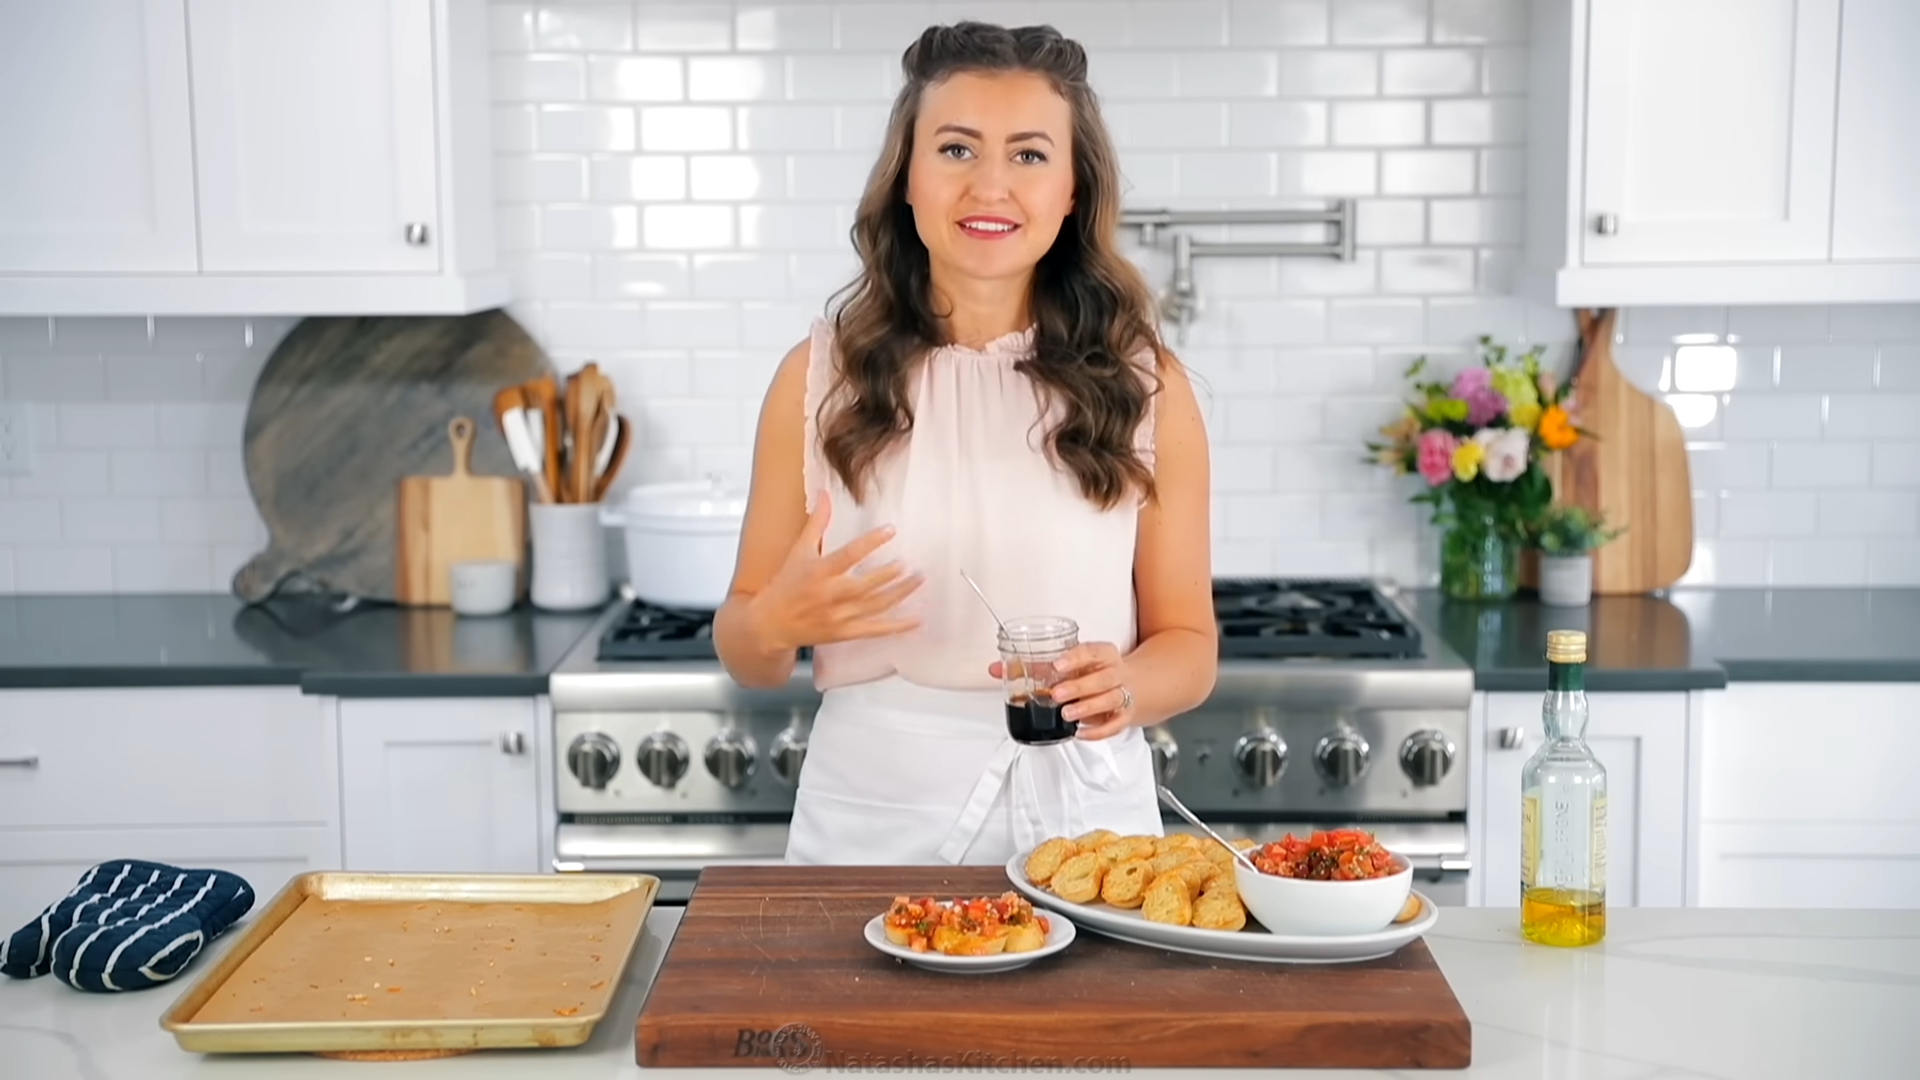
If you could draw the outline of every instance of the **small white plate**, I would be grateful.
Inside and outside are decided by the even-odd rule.
[[[865,926],[865,937],[868,943],[881,952],[927,970],[965,974],[991,974],[1013,970],[1064,950],[1076,938],[1074,923],[1057,911],[1041,911],[1050,924],[1045,944],[1039,949],[1015,953],[1003,953],[986,956],[955,956],[933,951],[917,952],[907,947],[893,944],[885,935],[884,914],[873,917]]]
[[[1131,943],[1213,958],[1275,963],[1313,964],[1350,963],[1388,956],[1422,936],[1437,923],[1438,911],[1432,900],[1413,890],[1423,900],[1421,913],[1405,924],[1396,923],[1367,934],[1332,936],[1274,935],[1250,917],[1244,930],[1228,931],[1158,923],[1146,919],[1138,909],[1118,909],[1102,903],[1081,904],[1068,901],[1027,880],[1024,868],[1028,852],[1020,852],[1005,867],[1012,885],[1038,907],[1057,913],[1068,910],[1091,931]]]

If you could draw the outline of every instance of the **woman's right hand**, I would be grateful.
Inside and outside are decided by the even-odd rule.
[[[891,525],[874,529],[830,553],[820,551],[831,513],[830,498],[825,491],[778,571],[756,595],[751,604],[758,635],[770,651],[786,651],[808,646],[899,634],[918,628],[918,620],[889,617],[893,608],[919,588],[925,579],[895,561],[862,574],[853,569],[895,535]]]

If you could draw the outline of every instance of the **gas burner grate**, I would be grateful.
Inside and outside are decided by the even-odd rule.
[[[670,608],[635,601],[602,635],[597,652],[599,660],[649,660],[687,658],[715,659],[716,654],[712,640],[713,612],[709,610]]]
[[[1264,579],[1217,579],[1212,587],[1222,657],[1269,658],[1287,657],[1414,658],[1422,656],[1420,635],[1416,627],[1369,583],[1362,581]]]

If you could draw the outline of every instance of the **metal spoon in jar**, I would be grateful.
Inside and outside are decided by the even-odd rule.
[[[1001,634],[1012,646],[1016,654],[1020,653],[1019,645],[995,611],[976,582],[963,569],[959,569],[959,574],[975,593],[998,626]],[[1026,682],[1031,695],[1031,670],[1023,671],[1022,677]]]
[[[1158,785],[1158,793],[1161,800],[1192,824],[1202,830],[1210,837],[1230,851],[1235,859],[1250,870],[1256,873],[1261,872],[1240,849],[1227,842],[1186,808],[1165,785]]]

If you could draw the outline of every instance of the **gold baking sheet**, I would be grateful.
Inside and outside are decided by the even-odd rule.
[[[657,877],[634,874],[486,875],[313,872],[292,879],[210,969],[200,975],[161,1020],[183,1050],[202,1052],[460,1052],[474,1049],[573,1046],[585,1041],[613,998],[660,886]]]

